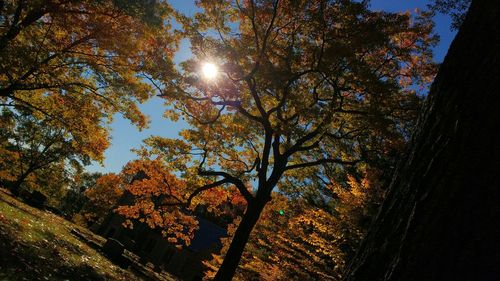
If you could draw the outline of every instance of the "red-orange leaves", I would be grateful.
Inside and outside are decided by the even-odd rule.
[[[136,160],[128,163],[125,167],[122,173],[124,179],[132,179],[130,183],[125,185],[126,190],[133,196],[132,202],[127,202],[128,205],[119,206],[116,210],[119,214],[123,215],[128,218],[137,219],[141,222],[146,223],[149,227],[161,229],[163,233],[172,243],[188,245],[197,226],[197,222],[186,207],[186,195],[188,192],[185,181],[181,180],[169,171],[161,161],[157,160]]]
[[[92,187],[85,191],[85,195],[89,200],[84,209],[84,216],[90,221],[101,221],[106,215],[115,205],[123,194],[122,179],[119,175],[113,174],[112,173],[104,175],[97,179],[95,186]]]
[[[144,159],[132,161],[123,168],[121,179],[125,181],[123,185],[126,191],[132,195],[131,200],[126,199],[116,208],[116,212],[128,218],[127,226],[131,226],[134,221],[145,223],[150,227],[159,229],[168,240],[178,246],[189,245],[198,224],[194,212],[197,207],[201,207],[207,215],[219,217],[224,216],[230,216],[234,209],[243,210],[246,206],[246,202],[242,195],[233,187],[227,187],[223,185],[204,188],[214,182],[208,180],[182,177],[172,171],[172,167],[161,158],[152,159]]]
[[[157,159],[153,160],[137,160],[127,163],[122,172],[123,175],[132,179],[131,183],[127,186],[127,190],[137,197],[146,196],[153,196],[157,197],[163,195],[162,200],[178,204],[184,202],[182,196],[186,191],[186,185],[185,181],[181,180],[177,177],[169,172],[169,170],[162,161]],[[133,178],[141,174],[140,178]]]

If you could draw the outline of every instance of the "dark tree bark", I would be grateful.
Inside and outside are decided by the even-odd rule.
[[[266,201],[259,203],[256,199],[254,202],[250,203],[240,223],[237,228],[222,264],[221,265],[214,278],[215,281],[227,281],[232,280],[242,256],[245,246],[249,239],[250,235],[260,216],[264,208]]]
[[[468,14],[445,59],[434,82],[412,142],[412,148],[394,175],[387,198],[359,251],[346,272],[345,279],[350,281],[371,280],[472,280],[500,280],[500,76],[500,0],[474,0]]]
[[[27,177],[31,174],[31,171],[30,171],[20,175],[11,185],[10,187],[11,193],[15,196],[19,196],[20,192],[21,186],[25,181]]]

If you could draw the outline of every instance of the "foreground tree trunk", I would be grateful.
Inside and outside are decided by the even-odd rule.
[[[412,141],[412,148],[395,175],[385,202],[358,253],[345,274],[345,280],[353,281],[370,280],[500,280],[500,75],[500,1],[480,0],[472,3],[469,13],[453,43],[433,85],[415,135]]]
[[[215,281],[227,281],[232,280],[241,258],[246,244],[254,227],[256,224],[265,205],[265,200],[262,204],[257,200],[249,205],[240,223],[237,228],[222,264],[221,265],[214,278]]]
[[[10,187],[11,193],[15,196],[19,196],[21,188],[21,186],[32,172],[34,171],[31,168],[26,171],[18,176],[16,180],[12,183]]]

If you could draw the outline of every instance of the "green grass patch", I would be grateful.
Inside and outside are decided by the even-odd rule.
[[[71,229],[77,228],[81,231],[91,234],[88,230],[80,227],[54,214],[33,208],[17,200],[0,190],[0,280],[144,280],[129,270],[123,269],[115,265],[98,252],[79,240],[70,233]],[[96,235],[96,240],[103,239]]]

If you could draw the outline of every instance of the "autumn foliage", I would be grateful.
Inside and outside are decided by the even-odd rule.
[[[194,213],[201,208],[214,217],[231,218],[230,235],[224,242],[223,253],[207,263],[215,280],[230,280],[237,270],[237,278],[288,279],[298,275],[301,280],[333,280],[338,278],[347,258],[364,232],[364,221],[380,197],[379,190],[412,129],[425,90],[433,77],[435,69],[431,49],[436,42],[430,13],[394,13],[371,11],[367,1],[294,1],[286,0],[264,1],[198,1],[199,13],[187,16],[175,11],[164,1],[113,0],[51,1],[9,1],[2,6],[7,24],[0,28],[0,103],[10,113],[26,112],[35,127],[42,126],[58,133],[57,143],[78,149],[70,155],[82,163],[91,160],[101,161],[109,142],[107,125],[116,113],[121,113],[140,128],[146,127],[147,120],[137,106],[156,93],[166,102],[165,116],[173,121],[183,119],[190,128],[181,131],[179,138],[151,136],[136,151],[140,159],[129,162],[119,175],[104,175],[86,193],[92,208],[88,218],[98,221],[117,204],[119,196],[133,196],[133,203],[120,206],[115,211],[127,217],[129,228],[137,221],[159,229],[173,243],[180,246],[189,244],[197,225]],[[181,37],[189,40],[192,56],[175,68],[171,60]],[[207,61],[219,68],[214,79],[203,79],[201,68]],[[2,128],[15,135],[20,118],[2,121]],[[20,157],[19,153],[10,153],[13,139],[2,137],[0,142],[8,157]],[[181,30],[173,33],[171,23],[173,17]],[[70,158],[63,154],[57,163],[67,164]]]
[[[180,65],[183,70],[174,74],[175,79],[160,80],[155,84],[168,105],[166,115],[173,120],[184,119],[191,127],[180,133],[181,139],[151,137],[139,151],[141,157],[162,160],[166,169],[184,179],[194,194],[215,192],[220,188],[237,190],[247,203],[247,209],[236,229],[215,280],[228,280],[232,277],[250,234],[265,207],[272,199],[273,191],[286,190],[299,197],[303,194],[314,194],[314,189],[325,190],[329,178],[344,180],[363,163],[381,163],[391,147],[403,145],[413,125],[420,103],[420,94],[432,79],[435,71],[431,49],[436,40],[432,33],[432,24],[429,14],[398,14],[370,11],[366,2],[346,1],[199,1],[202,12],[193,17],[178,16],[178,21],[183,24],[185,36],[189,38],[193,57]],[[207,61],[219,66],[218,79],[206,80],[201,74],[201,67]]]
[[[102,222],[108,213],[114,209],[120,198],[123,194],[124,188],[122,180],[120,176],[115,174],[107,174],[97,178],[95,185],[86,190],[84,194],[88,199],[88,201],[81,212],[88,224],[96,222]]]
[[[245,202],[238,193],[231,189],[215,188],[209,192],[197,191],[195,186],[171,173],[162,160],[138,160],[129,162],[124,168],[121,174],[121,179],[125,181],[123,185],[125,190],[133,196],[133,205],[121,205],[117,207],[116,212],[128,218],[127,226],[132,227],[134,222],[142,222],[147,224],[152,228],[159,228],[172,244],[179,245],[189,245],[198,224],[195,215],[195,207],[201,204],[208,206],[207,211],[220,216],[228,211],[221,206],[230,204],[232,208],[243,205],[244,207]]]
[[[347,262],[353,255],[356,247],[367,231],[368,222],[373,217],[375,208],[382,200],[382,182],[377,180],[377,169],[364,169],[362,178],[358,180],[350,175],[347,183],[332,182],[327,187],[334,196],[330,198],[333,207],[315,205],[303,199],[293,199],[278,193],[273,194],[273,200],[266,206],[259,220],[246,247],[239,267],[235,276],[235,280],[339,280]],[[241,218],[237,217],[234,222],[229,228],[229,237],[223,240],[224,247],[220,255],[214,255],[212,260],[205,262],[208,269],[205,278],[209,280],[213,278],[222,261],[225,252],[229,246],[234,231]]]
[[[147,126],[148,119],[138,110],[138,104],[144,102],[154,94],[153,88],[145,81],[151,75],[167,77],[172,65],[170,59],[176,47],[176,39],[170,31],[168,16],[172,10],[165,2],[128,0],[118,1],[96,1],[92,0],[76,1],[55,0],[39,1],[8,0],[1,2],[0,9],[2,24],[0,28],[0,105],[3,115],[11,115],[12,126],[1,127],[8,136],[2,136],[1,149],[8,158],[16,157],[28,167],[31,163],[20,156],[13,156],[16,138],[22,138],[19,128],[26,125],[26,119],[30,118],[32,130],[57,132],[58,138],[51,147],[69,146],[80,161],[80,165],[88,165],[90,160],[102,161],[104,151],[109,145],[109,124],[116,113],[120,113],[140,128]],[[3,176],[18,185],[23,182],[27,176],[34,177],[33,173],[49,166],[37,167],[31,165],[32,170],[25,169],[15,176]],[[38,139],[26,144],[31,151],[38,149],[37,154],[52,159],[44,150],[45,145],[43,140]],[[63,155],[56,161],[68,163],[69,159]]]

